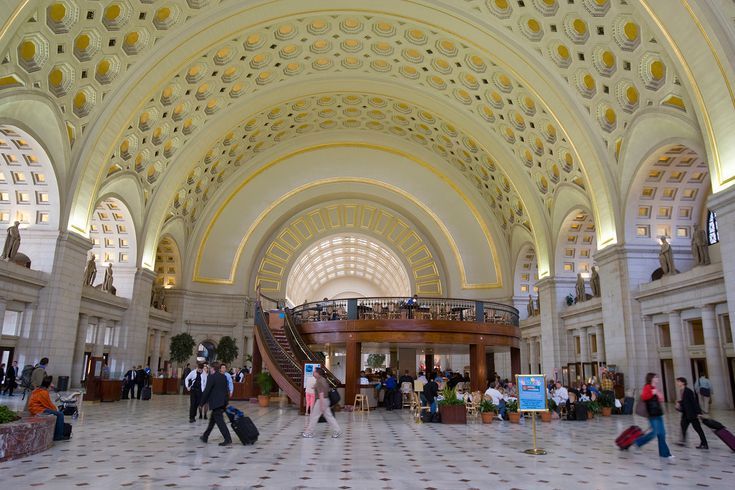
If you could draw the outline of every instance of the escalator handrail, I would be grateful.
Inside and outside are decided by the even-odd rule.
[[[256,307],[256,314],[255,323],[257,328],[263,339],[270,349],[274,348],[278,349],[285,358],[290,362],[291,366],[297,369],[301,374],[302,368],[282,346],[278,342],[273,336],[271,331],[265,322],[263,311],[258,304]],[[300,389],[300,385],[281,369],[283,375],[295,386]],[[278,365],[277,361],[275,364]]]

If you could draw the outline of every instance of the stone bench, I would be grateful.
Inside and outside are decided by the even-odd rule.
[[[32,417],[26,417],[11,423],[0,424],[0,462],[16,459],[44,451],[53,445],[53,438],[56,420],[56,416],[43,415]]]

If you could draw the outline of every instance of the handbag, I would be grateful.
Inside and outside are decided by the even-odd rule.
[[[648,410],[645,402],[640,398],[639,399],[637,403],[636,402],[635,411],[636,415],[643,417],[648,418]]]

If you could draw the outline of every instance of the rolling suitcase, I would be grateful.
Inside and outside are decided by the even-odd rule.
[[[574,406],[575,420],[580,421],[586,421],[588,418],[588,409],[586,405],[581,403],[575,403]]]
[[[70,438],[72,433],[72,425],[68,423],[64,423],[63,432],[64,437],[66,438]]]
[[[641,428],[635,425],[628,428],[619,435],[615,440],[616,445],[622,450],[627,450],[635,441],[639,437],[644,433]]]
[[[142,390],[141,399],[144,400],[149,400],[151,399],[152,391],[150,386],[145,386]]]
[[[234,418],[236,419],[230,424],[233,430],[241,441],[243,445],[251,445],[258,441],[259,432],[250,418],[245,416]]]
[[[633,397],[625,397],[624,400],[622,410],[622,414],[627,415],[632,415],[633,413],[634,404],[635,400]]]
[[[703,418],[702,417],[701,422],[709,428],[713,430],[715,434],[719,437],[721,441],[725,443],[731,450],[735,452],[735,437],[724,425],[713,419]]]

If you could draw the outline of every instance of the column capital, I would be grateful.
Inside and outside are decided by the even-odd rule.
[[[85,254],[93,248],[93,242],[88,238],[78,234],[74,232],[67,231],[59,234],[58,241],[60,242],[64,242],[77,249]]]
[[[711,303],[707,303],[709,304],[705,304],[700,307],[701,311],[704,315],[705,311],[706,313],[714,315],[715,313],[715,304]]]

